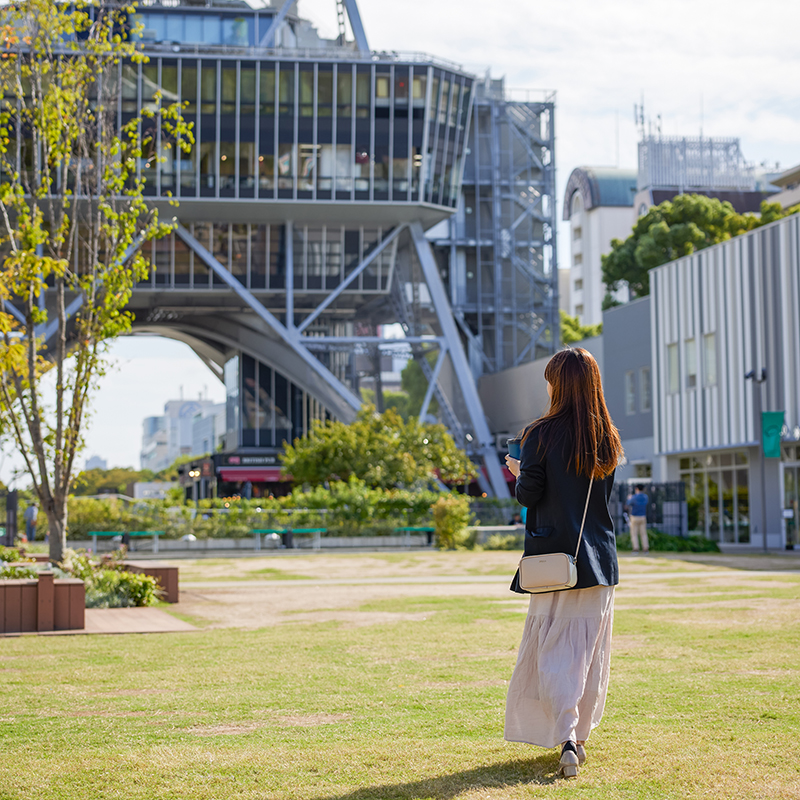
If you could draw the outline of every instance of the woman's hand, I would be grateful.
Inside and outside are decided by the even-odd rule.
[[[515,477],[519,477],[520,471],[520,460],[514,458],[507,454],[505,457],[506,464],[509,470]]]

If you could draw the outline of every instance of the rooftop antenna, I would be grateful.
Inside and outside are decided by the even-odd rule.
[[[644,139],[645,133],[644,99],[642,94],[640,104],[634,104],[634,121],[641,139]]]

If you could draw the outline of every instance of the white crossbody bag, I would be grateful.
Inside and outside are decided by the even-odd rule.
[[[555,553],[527,556],[522,557],[519,563],[519,587],[530,593],[540,593],[572,588],[577,584],[577,568],[576,561],[582,538],[593,482],[593,475],[590,481],[578,541],[574,556],[566,553]]]

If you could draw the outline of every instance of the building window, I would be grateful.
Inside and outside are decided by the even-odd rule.
[[[696,388],[697,384],[697,361],[696,342],[694,338],[685,340],[686,378],[686,388],[691,389]]]
[[[715,333],[709,333],[704,335],[704,377],[706,386],[714,386],[717,382],[717,366],[716,343]]]
[[[576,267],[582,264],[582,255],[581,253],[577,253],[573,255],[573,267]]]
[[[744,544],[750,543],[749,472],[747,451],[729,451],[681,458],[679,463],[681,480],[685,483],[688,512],[688,527],[690,533],[699,533],[715,541]]]
[[[651,411],[651,378],[650,367],[642,367],[639,371],[640,410],[642,413]]]
[[[574,282],[574,287],[575,291],[579,291],[583,289],[583,279],[579,279]]]
[[[573,240],[580,240],[582,236],[582,229],[580,226],[573,228]]]
[[[652,465],[649,463],[635,463],[634,466],[634,472],[635,478],[640,479],[645,478],[652,479]]]
[[[632,415],[636,413],[635,371],[629,371],[625,373],[625,399],[626,415]]]
[[[575,315],[579,317],[583,315],[584,311],[584,307],[582,304],[580,305],[575,306]]]
[[[667,346],[668,385],[668,389],[669,393],[674,394],[679,392],[679,370],[678,347],[677,342]]]

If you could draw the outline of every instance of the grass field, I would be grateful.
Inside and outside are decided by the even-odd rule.
[[[226,800],[230,798],[320,800],[530,798],[709,798],[727,800],[800,797],[800,760],[796,754],[800,714],[800,573],[735,569],[725,557],[624,559],[617,597],[611,684],[605,718],[586,746],[590,757],[576,782],[556,778],[557,752],[502,741],[504,699],[522,629],[527,601],[506,591],[515,553],[413,553],[388,556],[309,556],[182,562],[182,604],[172,609],[201,626],[198,632],[160,635],[24,637],[0,639],[1,694],[0,799]],[[748,561],[753,566],[800,567],[800,560]],[[329,580],[314,586],[321,564]],[[238,629],[237,608],[248,623]]]

